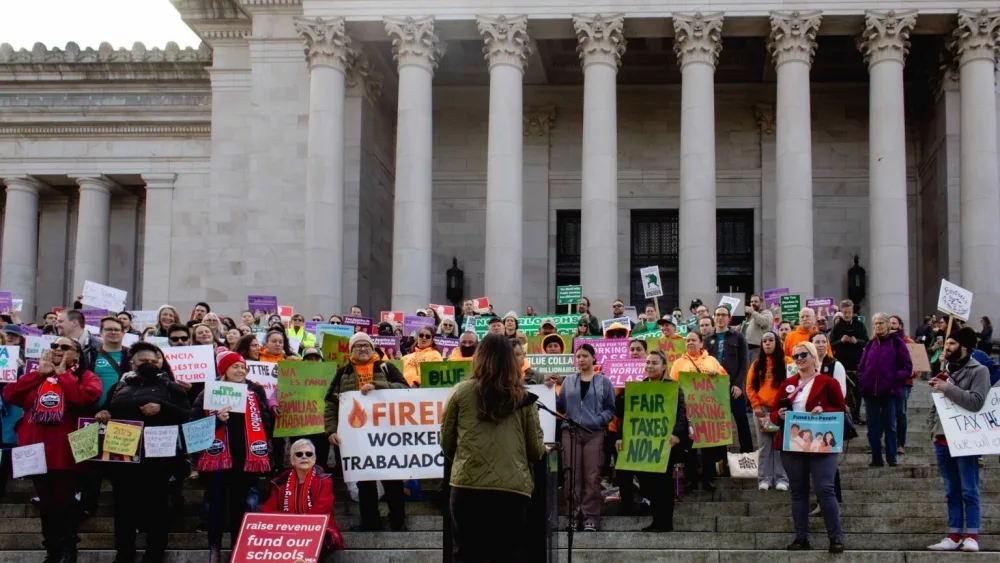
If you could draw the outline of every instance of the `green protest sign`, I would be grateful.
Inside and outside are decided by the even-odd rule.
[[[319,434],[325,432],[324,421],[325,396],[337,369],[333,364],[325,362],[282,361],[278,363],[278,398],[280,414],[275,423],[274,437],[288,437]]]
[[[715,376],[692,372],[681,372],[680,377],[680,385],[685,394],[685,407],[694,442],[693,449],[729,445],[733,442],[730,402],[730,388],[728,376],[723,375]]]
[[[529,354],[526,357],[532,369],[540,375],[563,375],[575,373],[576,370],[573,364],[573,354]]]
[[[581,285],[574,285],[570,286],[561,286],[557,287],[557,305],[573,305],[579,303],[583,296]]]
[[[623,425],[623,446],[616,462],[616,469],[645,472],[666,473],[670,450],[670,437],[674,426],[677,409],[679,386],[675,381],[661,381],[659,382],[630,382],[625,384],[625,411]]]
[[[468,371],[471,367],[471,362],[451,362],[444,361],[440,362],[420,362],[421,382],[421,388],[447,388],[452,387],[462,380],[466,378]]]
[[[329,363],[338,368],[346,366],[349,362],[350,354],[350,338],[345,336],[341,336],[328,333],[323,333],[322,342],[322,352],[325,363]]]
[[[800,295],[782,295],[780,298],[780,317],[782,321],[788,321],[794,324],[797,324],[799,319],[799,314],[802,308]]]
[[[518,330],[523,332],[528,336],[535,335],[540,327],[543,320],[551,319],[555,322],[558,334],[567,335],[574,335],[580,315],[578,314],[568,314],[566,315],[534,316],[530,317],[520,317],[518,320]],[[490,317],[477,317],[475,324],[475,331],[480,340],[488,331],[488,326]]]
[[[99,453],[99,436],[100,424],[91,424],[68,434],[71,451],[74,457],[74,462],[79,463],[97,457]]]

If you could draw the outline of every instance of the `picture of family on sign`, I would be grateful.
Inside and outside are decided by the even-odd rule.
[[[843,442],[843,413],[831,413],[816,415],[798,412],[787,412],[785,422],[783,451],[811,453],[841,453]]]

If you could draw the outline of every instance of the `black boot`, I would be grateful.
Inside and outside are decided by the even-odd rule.
[[[77,563],[77,545],[79,540],[77,536],[77,518],[72,514],[68,514],[60,518],[60,528],[61,532],[59,541],[60,551],[59,563]]]
[[[43,539],[43,545],[46,551],[46,556],[42,563],[58,563],[60,555],[60,547],[58,537],[58,532],[53,521],[53,517],[43,513],[40,519],[41,523]]]

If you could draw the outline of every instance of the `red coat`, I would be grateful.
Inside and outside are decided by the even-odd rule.
[[[304,514],[328,515],[326,546],[330,546],[336,550],[344,550],[343,538],[334,517],[334,493],[333,480],[331,476],[314,467],[314,476],[310,485],[310,492],[313,506]],[[259,510],[263,513],[279,513],[284,512],[281,502],[284,497],[284,492],[290,481],[295,486],[299,486],[294,469],[286,471],[271,481],[272,488],[269,496]],[[290,507],[289,513],[297,513],[294,507]]]
[[[102,381],[92,372],[86,369],[79,378],[68,371],[57,375],[57,379],[63,390],[65,403],[64,416],[60,422],[42,424],[31,422],[31,415],[35,408],[38,390],[45,378],[40,372],[34,371],[23,376],[15,382],[7,384],[3,391],[3,401],[24,408],[24,416],[17,426],[18,446],[25,446],[44,442],[47,470],[79,470],[83,468],[74,461],[67,435],[77,429],[78,418],[94,408],[102,393]]]
[[[846,412],[846,406],[844,397],[841,391],[840,383],[830,376],[817,374],[814,379],[810,393],[807,399],[805,411],[810,412],[817,406],[821,406],[824,412]],[[786,403],[790,395],[799,386],[800,376],[796,375],[785,380],[780,387],[778,397],[778,404]],[[773,445],[774,449],[779,451],[783,450],[784,438],[783,434],[784,420],[779,417],[778,410],[771,410],[770,415],[770,421],[781,428],[776,434]],[[791,387],[792,391],[787,390]]]

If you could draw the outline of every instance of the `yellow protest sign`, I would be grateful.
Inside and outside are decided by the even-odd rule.
[[[104,453],[117,454],[127,456],[132,456],[136,454],[142,433],[142,427],[124,424],[114,421],[110,421],[107,425],[105,434],[104,447]]]
[[[68,434],[68,437],[74,459],[77,463],[97,457],[99,453],[99,434],[100,426],[97,424],[91,424]]]

